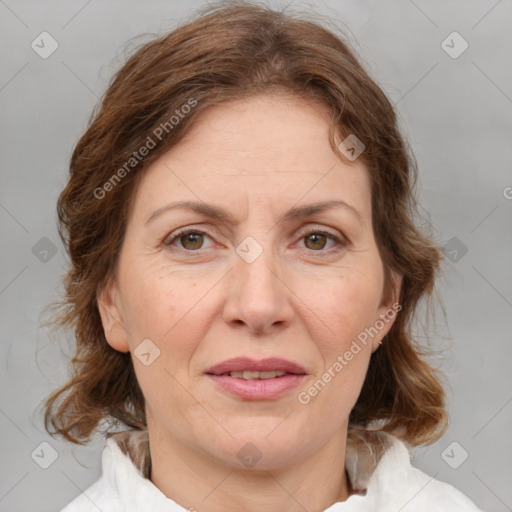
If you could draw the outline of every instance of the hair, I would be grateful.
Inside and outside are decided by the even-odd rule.
[[[282,92],[327,106],[332,118],[328,141],[342,161],[347,161],[335,142],[336,134],[353,134],[366,145],[362,157],[371,180],[373,229],[384,269],[384,293],[389,297],[394,273],[402,276],[399,301],[402,308],[381,346],[372,354],[363,387],[349,418],[350,426],[366,428],[377,422],[381,431],[392,433],[413,446],[432,443],[442,435],[448,426],[444,392],[438,371],[427,361],[427,351],[420,346],[413,333],[413,320],[423,298],[431,298],[441,257],[440,248],[414,224],[417,205],[413,192],[417,176],[417,164],[399,130],[396,111],[382,90],[369,76],[344,38],[304,15],[298,17],[257,4],[239,1],[209,5],[181,26],[138,47],[115,74],[71,155],[69,178],[57,201],[58,230],[70,260],[64,276],[65,295],[53,305],[59,310],[49,324],[73,328],[76,341],[69,382],[53,392],[45,401],[45,429],[52,435],[59,434],[72,443],[84,444],[105,420],[137,430],[147,429],[143,394],[137,382],[130,354],[118,352],[107,343],[98,307],[99,292],[115,273],[127,222],[143,170],[180,141],[202,111],[209,106],[254,95]],[[138,151],[151,140],[156,144],[142,158]]]

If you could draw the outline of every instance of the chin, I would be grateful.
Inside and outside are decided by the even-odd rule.
[[[225,464],[242,469],[245,468],[253,470],[276,470],[293,463],[300,455],[305,446],[311,446],[304,438],[303,431],[294,424],[292,429],[289,425],[285,426],[286,420],[275,417],[260,418],[251,418],[244,422],[238,421],[236,427],[232,425],[225,425],[232,437],[223,434],[222,439],[212,440],[212,444],[208,447],[211,451],[211,445],[216,446],[216,452],[215,456],[220,458]]]

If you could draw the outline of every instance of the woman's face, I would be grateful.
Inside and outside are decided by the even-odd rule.
[[[392,325],[392,302],[383,304],[383,269],[373,232],[369,174],[360,158],[346,165],[333,152],[328,141],[328,112],[320,105],[281,95],[263,95],[206,109],[185,139],[148,167],[137,191],[121,252],[117,276],[100,296],[100,309],[107,340],[116,350],[131,352],[137,378],[144,395],[150,433],[228,465],[240,467],[256,460],[260,468],[280,468],[345,440],[348,418],[362,387],[371,354]]]

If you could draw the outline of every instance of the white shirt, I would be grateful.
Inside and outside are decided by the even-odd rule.
[[[434,479],[411,465],[409,452],[404,443],[394,436],[380,432],[371,432],[371,442],[368,442],[368,430],[354,438],[348,437],[346,451],[346,468],[353,489],[363,489],[359,494],[352,494],[345,502],[336,502],[323,512],[482,512],[465,495],[449,484]],[[64,508],[61,512],[119,512],[186,512],[194,508],[185,508],[166,496],[144,475],[148,474],[149,448],[147,431],[131,430],[112,434],[107,438],[102,457],[102,476],[86,490]]]

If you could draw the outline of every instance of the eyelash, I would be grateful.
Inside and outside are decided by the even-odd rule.
[[[327,250],[322,249],[317,251],[313,250],[309,250],[312,252],[322,254],[328,256],[349,245],[349,242],[344,238],[340,237],[334,233],[323,229],[312,229],[302,232],[301,231],[299,241],[313,234],[319,234],[324,235],[334,241],[337,245]],[[208,233],[194,228],[183,228],[167,236],[163,241],[163,245],[170,246],[177,240],[186,235],[191,234],[198,234],[205,235],[212,238]],[[190,253],[199,253],[204,249],[190,250],[179,248],[177,249]]]

